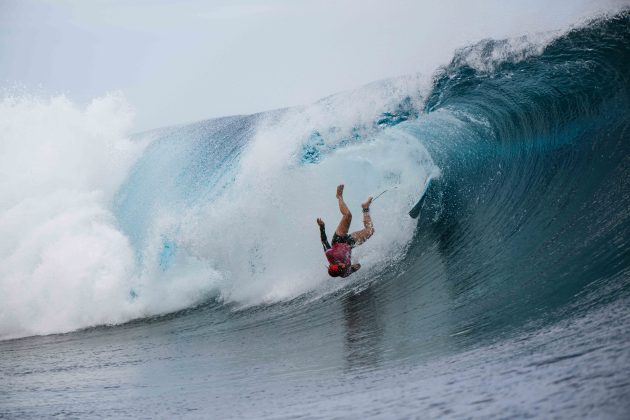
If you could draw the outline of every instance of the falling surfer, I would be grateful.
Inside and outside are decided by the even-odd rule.
[[[316,219],[319,226],[322,245],[324,249],[325,255],[329,262],[328,271],[329,275],[333,277],[347,277],[354,272],[360,269],[361,265],[357,263],[351,264],[351,252],[354,247],[362,244],[373,235],[374,230],[370,214],[370,205],[373,200],[371,196],[361,205],[363,214],[364,229],[348,234],[352,218],[352,215],[344,201],[343,196],[344,184],[337,186],[336,196],[342,216],[341,220],[332,238],[332,247],[328,242],[326,234],[324,221],[320,218]]]

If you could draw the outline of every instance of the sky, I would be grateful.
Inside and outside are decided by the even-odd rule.
[[[135,110],[135,130],[142,130],[227,115],[244,114],[308,103],[337,92],[353,89],[376,80],[419,72],[430,74],[440,65],[448,62],[455,49],[486,38],[505,38],[565,28],[597,13],[630,5],[630,0],[534,0],[520,1],[498,0],[441,1],[407,0],[235,0],[231,1],[99,0],[0,0],[0,92],[23,91],[45,96],[63,94],[80,104],[113,91],[121,91]]]

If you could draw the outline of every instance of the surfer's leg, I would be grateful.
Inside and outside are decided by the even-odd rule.
[[[339,236],[344,236],[348,234],[348,233],[352,218],[352,214],[345,203],[343,199],[343,194],[344,184],[337,186],[337,191],[336,196],[338,200],[339,209],[342,214],[342,218],[335,232]]]
[[[363,243],[373,235],[374,231],[373,225],[369,211],[369,207],[372,201],[372,197],[369,197],[367,201],[362,204],[363,214],[363,220],[364,228],[361,230],[352,233],[351,235],[355,242],[355,247]]]

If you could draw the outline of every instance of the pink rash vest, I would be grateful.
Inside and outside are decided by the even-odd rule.
[[[352,272],[351,265],[351,246],[345,243],[334,243],[330,249],[326,250],[325,255],[328,260],[330,264],[344,264],[346,268],[340,277],[345,277],[349,276]]]

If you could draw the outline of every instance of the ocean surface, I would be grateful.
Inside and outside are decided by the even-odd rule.
[[[430,75],[417,74],[381,81],[307,105],[252,115],[227,117],[127,136],[128,109],[116,93],[79,109],[66,99],[5,98],[0,106],[0,131],[4,135],[0,169],[0,418],[76,417],[137,418],[595,418],[628,419],[630,409],[630,12],[596,18],[562,31],[507,40],[487,39],[457,51],[450,62]],[[334,187],[346,184],[346,200],[355,217],[352,228],[360,230],[360,202],[387,189],[371,207],[376,235],[352,253],[363,269],[344,281],[328,277],[315,219],[323,217],[330,237],[339,219]],[[428,175],[434,178],[418,220],[408,216]]]

